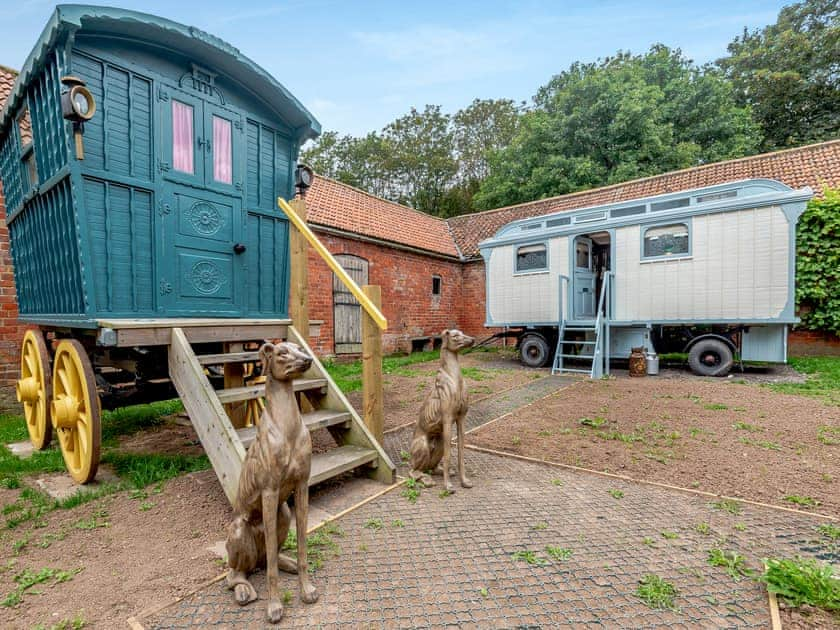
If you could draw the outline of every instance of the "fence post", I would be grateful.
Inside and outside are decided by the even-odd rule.
[[[290,250],[291,278],[290,315],[293,325],[307,343],[310,343],[309,332],[308,287],[308,244],[306,238],[289,222],[290,234]],[[307,212],[305,199],[297,196],[290,204],[301,219],[306,222]]]
[[[376,323],[365,310],[361,308],[362,324],[363,399],[363,411],[365,424],[380,445],[384,437],[384,426],[382,368],[382,342],[381,333]],[[381,309],[381,287],[376,285],[366,285],[361,289],[377,308]]]

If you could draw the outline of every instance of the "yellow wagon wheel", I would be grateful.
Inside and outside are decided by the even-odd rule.
[[[25,421],[31,441],[35,449],[44,450],[49,446],[52,438],[52,427],[49,416],[52,391],[51,380],[50,358],[43,335],[40,331],[28,330],[24,336],[21,348],[21,374],[16,386],[17,400],[23,404]]]
[[[100,455],[101,431],[100,406],[92,366],[83,346],[77,340],[65,339],[60,342],[54,355],[52,418],[66,466],[74,480],[81,485],[90,482],[96,476]]]
[[[245,420],[245,426],[253,426],[258,425],[262,413],[265,408],[264,397],[257,397],[247,401]],[[247,380],[246,383],[249,386],[264,383],[266,382],[266,376],[259,376]]]

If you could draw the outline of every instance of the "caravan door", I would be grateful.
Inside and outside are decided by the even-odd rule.
[[[582,236],[577,236],[574,241],[573,261],[574,265],[573,278],[573,319],[594,319],[596,307],[595,293],[596,281],[596,275],[593,269],[592,240]]]

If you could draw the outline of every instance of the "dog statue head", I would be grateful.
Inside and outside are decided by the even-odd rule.
[[[303,374],[312,364],[312,357],[296,344],[289,342],[283,342],[275,344],[266,341],[259,350],[259,355],[262,362],[262,374],[278,380],[291,380]]]
[[[457,329],[442,330],[442,349],[457,353],[462,349],[472,347],[475,343],[475,339],[465,334],[461,331]]]

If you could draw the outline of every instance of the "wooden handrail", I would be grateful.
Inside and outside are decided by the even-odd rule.
[[[355,282],[315,235],[308,226],[282,197],[278,197],[278,205],[292,223],[321,257],[333,272],[350,291],[381,330],[385,330],[387,326],[387,320],[382,313]]]

